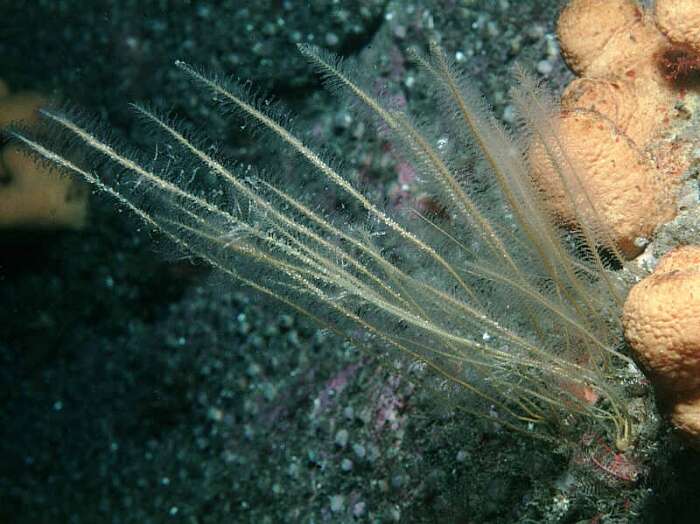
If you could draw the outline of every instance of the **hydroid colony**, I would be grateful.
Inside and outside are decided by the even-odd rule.
[[[428,57],[413,56],[433,81],[436,109],[429,121],[419,121],[371,93],[355,70],[329,54],[308,45],[299,50],[318,69],[329,85],[388,135],[411,164],[441,211],[431,214],[416,208],[402,214],[371,200],[320,147],[301,138],[279,107],[234,83],[199,71],[179,61],[176,67],[212,96],[213,102],[285,146],[296,158],[275,177],[227,162],[205,139],[190,136],[181,125],[140,106],[134,110],[161,134],[163,143],[153,155],[126,152],[69,112],[45,110],[48,126],[35,137],[20,130],[13,135],[48,162],[97,186],[184,250],[210,264],[236,282],[283,303],[328,330],[369,351],[398,351],[470,393],[473,400],[460,406],[465,410],[534,436],[549,439],[573,439],[583,429],[608,435],[622,449],[630,444],[631,428],[620,377],[631,361],[615,349],[620,341],[619,312],[623,294],[606,267],[617,258],[616,250],[597,221],[581,220],[579,230],[563,232],[547,213],[527,171],[528,146],[534,141],[546,153],[571,198],[584,190],[556,126],[556,106],[523,71],[518,72],[512,98],[522,120],[522,133],[516,138],[498,124],[480,96],[436,44],[431,44]],[[311,171],[351,204],[341,209],[323,209],[298,182],[300,169]],[[580,216],[591,217],[592,209],[578,209]],[[606,247],[607,261],[602,260],[599,247]]]

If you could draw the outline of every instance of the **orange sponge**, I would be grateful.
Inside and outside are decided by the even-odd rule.
[[[586,74],[593,63],[603,52],[610,40],[630,27],[637,24],[641,18],[641,11],[635,2],[631,0],[572,0],[562,11],[558,20],[557,31],[563,56],[573,71],[580,75]]]
[[[531,147],[530,162],[534,183],[543,190],[544,199],[564,225],[576,227],[582,219],[590,226],[606,230],[607,236],[627,259],[637,256],[658,225],[672,219],[676,212],[674,197],[680,178],[690,162],[690,144],[673,136],[686,123],[675,106],[687,93],[673,82],[679,75],[669,75],[662,66],[675,42],[690,46],[696,33],[700,34],[700,3],[696,0],[657,0],[655,17],[633,0],[571,0],[561,13],[557,29],[564,58],[574,72],[581,75],[566,88],[561,100],[561,113],[557,123],[572,169],[554,165],[536,142]],[[574,191],[566,196],[562,179],[567,170],[575,173]],[[583,205],[585,198],[577,193],[585,191],[595,208]]]
[[[696,53],[700,53],[700,3],[696,0],[656,0],[655,5],[655,14],[656,22],[660,30],[675,44],[687,47],[695,51]]]
[[[700,439],[700,246],[684,246],[675,249],[662,258],[654,272],[632,288],[624,305],[623,324],[626,338],[636,357],[645,367],[663,399],[671,405],[671,420],[678,428],[696,439]]]
[[[81,229],[85,225],[87,213],[87,201],[88,193],[84,185],[74,180],[52,172],[23,153],[14,145],[6,145],[0,152],[0,228],[28,227]],[[0,129],[17,120],[29,125],[38,122],[37,110],[45,103],[45,99],[40,95],[30,92],[11,94],[3,81],[0,85]]]
[[[72,179],[56,173],[49,172],[45,166],[38,164],[24,152],[14,145],[9,145],[2,149],[0,156],[0,228],[19,227],[61,228],[79,229],[85,226],[87,214],[87,199],[88,193],[84,185],[78,184]],[[2,182],[6,177],[8,182]]]
[[[593,227],[606,230],[604,238],[611,238],[623,255],[633,257],[641,251],[643,244],[640,239],[650,237],[658,223],[669,221],[675,214],[674,196],[666,187],[654,165],[611,120],[594,111],[585,110],[562,111],[558,124],[559,133],[570,164],[561,169],[555,166],[539,143],[535,143],[530,150],[531,172],[535,183],[542,191],[545,203],[556,218],[563,224],[572,226],[583,220]]]
[[[641,148],[658,135],[663,122],[670,120],[671,109],[668,103],[668,98],[662,95],[655,85],[647,82],[640,82],[612,75],[607,77],[584,77],[573,80],[566,88],[561,99],[562,110],[585,109],[596,111],[614,123],[619,130]]]
[[[672,251],[662,258],[655,271],[632,288],[624,305],[623,321],[626,337],[638,358],[656,377],[655,383],[666,391],[677,393],[700,389],[700,246],[683,246]]]
[[[0,128],[6,127],[13,122],[21,121],[24,123],[31,125],[39,122],[38,110],[47,103],[45,97],[35,93],[29,92],[22,92],[15,94],[8,94],[0,98]]]

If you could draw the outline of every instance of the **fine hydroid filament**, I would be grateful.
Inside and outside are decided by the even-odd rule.
[[[228,163],[208,144],[187,134],[181,126],[139,105],[134,109],[164,137],[154,157],[127,154],[71,115],[46,109],[47,131],[38,139],[20,131],[12,134],[32,151],[61,170],[77,174],[107,193],[177,245],[246,286],[283,303],[341,337],[369,351],[398,350],[471,393],[473,400],[461,406],[465,411],[497,420],[500,424],[544,439],[574,431],[578,421],[589,421],[624,447],[630,439],[624,394],[616,385],[616,372],[630,360],[616,351],[620,294],[597,247],[608,246],[603,228],[583,223],[579,231],[563,233],[545,211],[538,190],[531,184],[526,165],[528,140],[539,139],[566,185],[576,191],[578,175],[557,135],[553,106],[528,76],[520,71],[513,99],[523,120],[523,138],[515,139],[494,119],[483,101],[437,45],[431,43],[429,57],[414,56],[436,87],[436,121],[422,123],[382,102],[354,79],[359,75],[329,54],[308,45],[299,49],[339,93],[349,99],[393,141],[445,212],[430,215],[413,208],[407,217],[370,200],[334,162],[294,132],[278,108],[232,82],[207,75],[179,61],[176,66],[213,96],[215,101],[283,144],[296,158],[276,178]],[[296,181],[296,169],[310,171],[344,197],[355,211],[322,210]],[[211,182],[211,188],[202,188],[201,177]]]

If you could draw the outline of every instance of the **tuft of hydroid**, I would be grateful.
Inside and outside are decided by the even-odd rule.
[[[578,231],[562,231],[550,217],[527,171],[527,146],[538,139],[570,191],[580,190],[578,175],[556,130],[556,106],[526,73],[518,70],[512,98],[522,120],[517,137],[499,125],[481,96],[434,42],[427,56],[412,55],[433,83],[436,109],[429,120],[420,121],[373,96],[363,86],[356,71],[331,54],[306,44],[298,47],[330,87],[384,132],[411,164],[425,188],[441,206],[441,213],[430,214],[416,209],[400,214],[367,197],[340,165],[296,132],[282,110],[239,84],[176,61],[176,65],[222,109],[287,148],[295,159],[273,176],[231,163],[204,139],[191,136],[182,125],[139,105],[133,108],[163,139],[151,157],[116,144],[70,111],[43,110],[47,126],[38,136],[15,130],[13,136],[41,159],[62,170],[85,178],[189,254],[203,260],[238,283],[278,301],[367,351],[400,352],[470,393],[472,400],[461,405],[466,412],[497,420],[499,424],[541,438],[560,440],[583,427],[606,433],[623,448],[631,439],[625,396],[617,376],[631,360],[618,351],[621,290],[607,268],[617,260],[614,248],[604,261],[599,246],[608,246],[603,229],[583,222]],[[313,174],[352,204],[345,210],[322,210],[298,185],[299,171]]]

